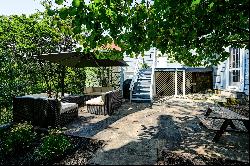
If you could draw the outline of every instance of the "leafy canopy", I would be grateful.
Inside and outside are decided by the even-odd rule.
[[[54,25],[53,20],[45,13],[37,13],[30,16],[23,15],[19,16],[15,15],[9,16],[0,16],[0,91],[0,115],[4,112],[1,110],[12,106],[12,100],[14,96],[44,92],[48,90],[51,90],[55,92],[59,92],[61,87],[61,74],[62,67],[57,64],[47,63],[44,61],[37,59],[35,55],[38,55],[44,53],[48,53],[62,51],[70,51],[76,47],[76,43],[70,34],[66,34],[65,31],[70,29],[70,25],[68,21],[64,20],[59,23],[63,24],[66,27],[64,31],[58,29],[56,25]],[[71,69],[67,68],[66,79],[65,77],[66,92],[68,91],[72,93],[80,93],[83,86],[84,88],[85,80],[85,74],[84,69]],[[75,79],[71,79],[74,75]],[[1,117],[0,123],[1,125],[2,118]]]
[[[163,53],[168,53],[178,61],[192,66],[216,64],[221,61],[225,60],[229,55],[223,48],[230,46],[244,48],[249,45],[249,0],[187,0],[183,1],[169,0],[140,1],[126,0],[92,0],[88,1],[78,0],[73,0],[71,4],[67,6],[65,0],[55,0],[59,7],[54,7],[50,0],[47,0],[46,7],[51,16],[65,19],[68,17],[72,17],[73,32],[85,51],[99,47],[113,41],[122,48],[122,52],[129,54],[136,55],[148,50],[151,46],[156,47]],[[123,54],[114,54],[113,56],[120,58]]]

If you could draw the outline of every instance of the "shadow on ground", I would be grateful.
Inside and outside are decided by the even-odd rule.
[[[71,129],[65,132],[68,134],[75,135],[89,138],[94,136],[101,131],[108,128],[109,126],[122,118],[143,110],[151,107],[151,104],[134,103],[130,104],[122,105],[117,111],[116,110],[112,116],[95,115],[93,114],[87,113],[85,109],[83,112],[77,120],[67,127]]]
[[[89,137],[98,136],[99,139],[106,138],[111,138],[106,140],[106,146],[97,152],[95,156],[89,162],[89,164],[128,165],[132,164],[137,165],[147,165],[156,164],[159,159],[161,150],[163,149],[182,154],[188,154],[192,158],[198,155],[202,155],[208,157],[219,157],[228,158],[232,160],[239,160],[249,162],[249,134],[239,133],[233,133],[225,132],[217,143],[211,142],[216,132],[208,130],[204,127],[199,125],[199,120],[195,116],[203,112],[199,107],[204,105],[192,102],[171,100],[166,100],[162,102],[155,102],[151,109],[149,104],[125,103],[114,115],[110,116],[90,115],[82,117],[77,124],[72,124],[73,130],[70,131],[71,134]]]

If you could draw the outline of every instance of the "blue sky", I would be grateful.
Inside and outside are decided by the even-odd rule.
[[[30,14],[35,13],[38,9],[39,11],[43,11],[45,10],[43,6],[40,4],[40,0],[0,0],[0,15],[10,15],[15,14],[19,15],[24,14]]]
[[[43,6],[40,4],[40,0],[0,0],[0,15],[11,15],[15,14],[19,15],[24,14],[30,14],[35,13],[38,9],[39,11],[43,11],[45,10]],[[68,5],[71,4],[72,0],[68,0],[66,4],[66,1],[64,4]],[[89,0],[85,0],[85,2],[89,2]],[[139,2],[142,0],[135,0]],[[57,6],[56,4],[55,6]]]

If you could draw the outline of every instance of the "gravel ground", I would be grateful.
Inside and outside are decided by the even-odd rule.
[[[244,133],[234,133],[228,132],[224,133],[217,144],[211,141],[216,132],[207,129],[199,125],[199,121],[197,115],[203,114],[207,107],[213,107],[216,100],[221,100],[219,96],[196,94],[195,98],[192,96],[180,97],[182,96],[158,98],[153,104],[134,103],[124,102],[120,108],[111,116],[96,115],[87,113],[86,108],[82,108],[80,114],[80,118],[76,121],[68,126],[66,133],[79,136],[92,138],[104,141],[105,145],[102,149],[99,149],[92,159],[87,164],[114,165],[128,165],[132,164],[137,165],[152,164],[156,164],[162,156],[160,152],[164,148],[174,153],[187,154],[194,158],[198,156],[215,159],[219,161],[225,160],[249,162],[249,135]]]
[[[174,165],[178,164],[193,165],[244,165],[249,164],[249,134],[228,132],[224,133],[217,144],[211,141],[215,134],[215,132],[207,129],[203,126],[199,126],[199,120],[197,116],[203,114],[208,107],[215,108],[215,102],[225,100],[218,96],[213,95],[196,94],[183,97],[181,96],[156,98],[154,104],[134,103],[124,102],[120,108],[111,116],[96,115],[87,113],[85,106],[80,109],[80,115],[78,119],[67,126],[66,133],[75,147],[60,157],[55,158],[51,161],[43,161],[43,164],[58,165],[84,165],[88,164],[105,165]],[[20,165],[24,164],[33,165],[42,163],[35,163],[32,159],[32,149],[24,151],[17,156],[10,156],[4,159],[0,157],[0,165]],[[229,116],[235,116],[235,114],[228,111]],[[242,110],[248,106],[243,106]]]
[[[242,165],[249,165],[249,163],[240,161],[227,159],[221,158],[207,157],[200,155],[192,156],[188,154],[182,153],[175,153],[167,150],[163,150],[162,155],[162,160],[160,161],[158,161],[158,165]]]

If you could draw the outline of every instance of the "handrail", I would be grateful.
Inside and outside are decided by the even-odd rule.
[[[130,89],[129,87],[130,93],[130,104],[131,102],[132,97],[132,93],[134,86],[135,82],[137,82],[139,69],[139,66],[141,58],[142,57],[138,56],[136,61],[135,68],[131,83],[130,84]]]
[[[153,101],[154,88],[155,84],[154,86],[154,81],[155,77],[154,79],[155,75],[154,72],[156,64],[155,65],[156,61],[157,50],[155,47],[155,55],[153,57],[153,61],[151,69],[152,68],[151,78],[150,89],[150,99],[152,103]]]

